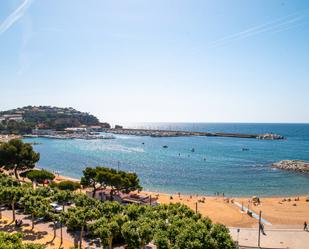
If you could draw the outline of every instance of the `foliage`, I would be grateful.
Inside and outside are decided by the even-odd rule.
[[[86,195],[81,193],[76,193],[78,194],[74,194],[74,202],[77,207],[81,207],[96,208],[96,206],[98,202],[96,199],[90,198]]]
[[[115,191],[120,191],[126,193],[137,190],[141,190],[142,188],[139,183],[139,179],[135,173],[131,173],[123,171],[118,171],[114,169],[105,167],[99,167],[93,168],[87,167],[83,172],[84,176],[81,179],[81,183],[83,186],[92,187],[93,189],[93,196],[94,198],[97,188],[97,184],[101,188],[105,188],[109,186],[111,189],[111,198]]]
[[[11,187],[16,186],[14,187],[20,186],[20,184],[17,180],[13,179],[10,177],[8,177],[4,175],[0,174],[0,187]]]
[[[80,188],[80,183],[72,181],[66,180],[67,181],[63,181],[58,184],[57,183],[57,187],[61,190],[65,190],[74,191]]]
[[[8,132],[23,133],[30,133],[33,128],[37,126],[42,127],[46,129],[55,129],[60,130],[69,127],[78,127],[82,125],[100,125],[99,120],[94,116],[88,113],[78,111],[72,108],[64,108],[45,106],[26,106],[26,107],[0,112],[0,116],[4,114],[9,114],[22,113],[23,118],[25,122],[18,122],[14,121],[13,127],[8,127],[8,125],[2,124],[2,131]]]
[[[32,230],[34,227],[34,218],[42,218],[46,216],[50,207],[49,203],[47,199],[41,196],[28,194],[21,198],[21,202],[23,206],[26,213],[31,214],[32,226]]]
[[[33,182],[36,182],[42,184],[47,180],[53,180],[55,178],[54,174],[46,170],[39,170],[33,169],[35,170],[31,170],[21,173],[20,176],[25,177],[29,179]]]
[[[54,223],[54,232],[56,232],[56,223],[59,222],[66,225],[69,231],[79,234],[80,248],[82,247],[82,239],[86,230],[88,236],[99,240],[104,248],[112,248],[113,244],[126,244],[126,248],[145,248],[149,242],[154,243],[158,249],[234,249],[236,248],[227,228],[223,225],[217,224],[212,224],[211,220],[193,212],[189,207],[178,203],[174,204],[153,206],[123,205],[116,202],[109,201],[101,202],[82,193],[77,194],[71,191],[62,191],[45,187],[41,187],[34,190],[30,188],[27,189],[21,186],[13,186],[9,184],[6,186],[1,186],[0,191],[0,199],[2,203],[12,205],[19,201],[23,206],[25,211],[32,215],[33,221],[35,217],[44,217],[47,215]],[[59,213],[52,212],[50,205],[54,201],[64,206],[69,201],[73,201],[75,205]],[[3,176],[0,176],[0,183],[3,182]]]
[[[83,233],[88,223],[89,222],[93,220],[98,219],[98,213],[96,209],[93,209],[86,206],[87,207],[77,207],[69,208],[67,212],[65,214],[65,223],[67,226],[69,230],[80,230],[80,240],[79,238],[80,243],[79,248],[82,248]]]
[[[58,203],[59,204],[63,206],[63,210],[64,210],[64,206],[70,201],[74,198],[72,193],[69,191],[58,191],[53,197],[52,199]]]
[[[92,187],[93,189],[93,197],[95,197],[95,194],[97,189],[96,184],[97,186],[97,172],[96,168],[92,168],[88,167],[84,170],[83,171],[83,177],[81,179],[81,185],[85,186],[86,187]]]
[[[48,187],[38,187],[34,190],[30,190],[32,195],[41,196],[47,198],[53,197],[57,192],[57,190],[51,188],[47,186]]]
[[[103,246],[107,246],[111,249],[112,248],[113,238],[117,237],[120,233],[120,227],[122,224],[119,219],[111,219],[109,220],[104,217],[102,218],[101,218],[92,225],[92,233],[100,239],[101,243]]]
[[[9,121],[4,121],[0,122],[0,135],[1,133],[4,134],[27,134],[31,133],[35,126],[34,124],[28,122],[11,120]]]
[[[44,247],[44,246],[31,243],[23,244],[22,241],[22,234],[18,233],[11,234],[4,232],[0,231],[0,248],[3,249],[43,249]]]
[[[35,167],[35,163],[40,160],[40,155],[33,150],[32,145],[31,145],[20,140],[14,139],[16,140],[10,140],[10,141],[6,143],[0,144],[0,165],[4,166],[5,169],[10,170],[14,170],[15,177],[18,178],[18,173],[16,172],[31,169]]]
[[[15,221],[15,206],[18,201],[23,197],[25,193],[25,189],[21,187],[1,187],[0,190],[0,199],[3,204],[10,205],[12,209],[12,213],[13,221]]]

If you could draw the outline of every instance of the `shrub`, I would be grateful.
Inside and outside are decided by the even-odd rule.
[[[80,189],[80,183],[72,181],[66,180],[67,181],[63,181],[59,183],[57,187],[61,190],[67,190],[74,191],[78,189],[79,187]]]

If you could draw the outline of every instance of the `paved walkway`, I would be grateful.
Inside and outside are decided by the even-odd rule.
[[[301,229],[272,229],[266,228],[265,231],[266,235],[261,235],[261,247],[270,248],[279,248],[300,249],[309,249],[309,232],[306,232]],[[245,246],[257,247],[258,235],[258,228],[240,228],[239,237],[239,244]],[[231,235],[236,242],[237,240],[237,228],[230,228]]]
[[[72,247],[78,243],[79,235],[75,236],[71,234],[67,231],[65,227],[63,229],[63,244],[64,245],[60,246],[60,229],[57,229],[56,234],[56,239],[53,240],[53,233],[54,235],[53,226],[53,222],[35,222],[34,230],[31,230],[31,221],[27,215],[21,214],[17,212],[16,215],[16,219],[23,219],[23,224],[21,229],[16,228],[14,223],[11,223],[12,219],[12,211],[7,211],[3,211],[2,214],[3,217],[0,224],[0,230],[11,232],[17,231],[23,231],[24,236],[24,240],[35,243],[45,244],[48,249],[68,249]],[[100,246],[95,244],[90,241],[85,241],[84,239],[83,243],[84,247],[90,249],[101,248]]]

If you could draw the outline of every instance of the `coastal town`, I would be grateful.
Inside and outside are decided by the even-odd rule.
[[[309,249],[309,108],[309,22],[309,0],[219,0],[171,0],[127,0],[123,1],[103,0],[46,1],[30,0],[0,0],[0,249]]]
[[[101,123],[93,116],[86,113],[79,112],[72,108],[44,107],[25,107],[4,112],[0,117],[0,124],[2,124],[2,132],[8,132],[9,128],[5,129],[3,124],[14,126],[12,124],[18,125],[27,124],[33,128],[28,130],[28,132],[22,132],[23,137],[41,137],[55,139],[112,139],[116,138],[111,134],[124,135],[160,137],[180,137],[195,136],[218,137],[245,138],[249,138],[265,140],[281,140],[286,138],[281,135],[271,133],[263,134],[248,134],[234,133],[212,132],[184,131],[165,130],[143,129],[131,129],[125,128],[121,125],[117,125],[113,128],[107,123]],[[91,118],[91,122],[85,122],[77,121],[75,117],[84,121]]]

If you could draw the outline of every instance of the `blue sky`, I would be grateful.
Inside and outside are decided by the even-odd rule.
[[[71,106],[97,115],[102,121],[117,122],[147,121],[186,122],[309,122],[309,1],[229,0],[204,1],[194,0],[108,0],[0,0],[0,109],[4,110],[26,105],[42,105]]]

